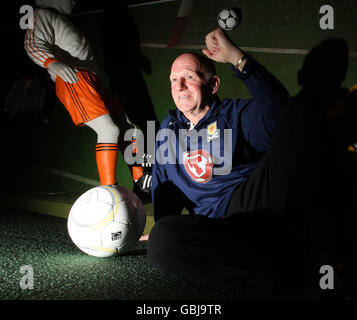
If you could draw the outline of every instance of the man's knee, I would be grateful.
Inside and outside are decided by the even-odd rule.
[[[153,264],[157,266],[164,264],[167,260],[172,259],[175,255],[175,253],[179,246],[180,242],[180,234],[176,231],[175,225],[170,216],[168,216],[160,219],[156,222],[150,233],[149,239],[147,245],[147,257],[149,261]]]
[[[103,132],[99,132],[101,133],[97,135],[99,136],[99,135],[108,137],[105,139],[109,140],[108,139],[117,141],[119,137],[120,131],[119,127],[112,121],[108,121],[105,127],[105,131]]]
[[[151,231],[148,243],[148,249],[153,249],[164,248],[172,245],[169,243],[173,242],[176,236],[175,235],[174,227],[171,222],[169,217],[164,217],[162,218],[156,222]]]
[[[85,124],[96,132],[98,137],[97,139],[98,143],[117,143],[120,132],[120,130],[118,126],[114,123],[110,115],[109,114],[105,114],[101,116],[99,116],[99,117],[85,123]]]

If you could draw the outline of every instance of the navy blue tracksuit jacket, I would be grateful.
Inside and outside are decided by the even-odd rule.
[[[242,72],[232,67],[235,77],[242,80],[252,96],[252,99],[226,99],[222,101],[217,97],[211,106],[209,111],[191,131],[188,119],[179,110],[169,111],[169,115],[162,121],[156,141],[155,154],[155,163],[153,167],[152,192],[155,214],[155,220],[162,216],[170,214],[180,214],[183,207],[187,208],[190,213],[202,215],[212,218],[221,218],[225,213],[231,197],[236,188],[252,173],[261,157],[268,149],[282,110],[288,107],[289,95],[284,86],[270,73],[261,65],[249,55],[246,64]]]

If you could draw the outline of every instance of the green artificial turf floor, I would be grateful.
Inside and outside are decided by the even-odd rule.
[[[189,280],[179,276],[163,274],[148,264],[146,260],[146,242],[140,242],[126,254],[122,256],[106,258],[98,258],[90,256],[80,251],[71,241],[67,232],[66,219],[37,213],[23,211],[18,209],[0,208],[0,300],[93,300],[182,300],[205,299],[225,300],[239,298],[240,294],[235,288],[213,286],[202,282]],[[30,266],[33,271],[33,289],[21,289],[21,282],[29,284],[26,277],[31,274],[20,269],[25,266]]]

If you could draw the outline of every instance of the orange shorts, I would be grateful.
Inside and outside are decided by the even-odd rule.
[[[63,81],[63,79],[57,76],[56,79],[56,92],[57,96],[69,113],[75,125],[82,126],[87,122],[96,118],[102,115],[110,113],[113,117],[114,116],[124,111],[122,108],[110,95],[108,91],[100,82],[99,78],[94,73],[85,71],[78,71],[76,74],[78,78],[78,82],[73,84]]]

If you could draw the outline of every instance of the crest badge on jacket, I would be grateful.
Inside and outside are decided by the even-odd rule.
[[[212,177],[212,174],[214,162],[213,158],[210,154],[203,150],[198,150],[190,152],[185,152],[183,155],[183,163],[186,171],[189,175],[195,182],[202,183],[206,183],[210,181]]]

